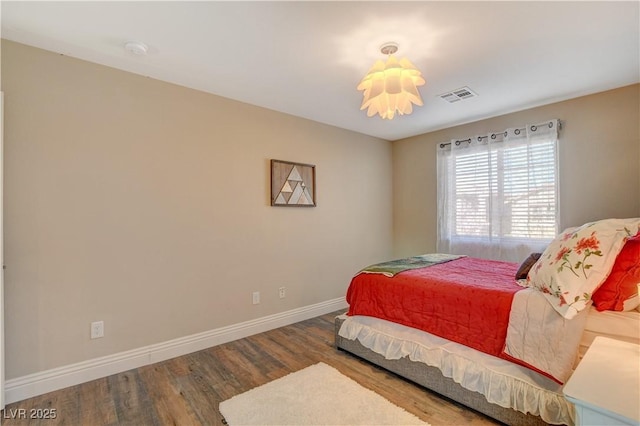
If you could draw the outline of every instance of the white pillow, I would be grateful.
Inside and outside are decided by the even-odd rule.
[[[554,308],[565,318],[570,319],[590,304],[592,293],[604,282],[611,270],[618,254],[622,248],[626,239],[637,234],[640,227],[640,218],[630,218],[628,219],[609,219],[588,223],[579,227],[566,230],[553,240],[530,271],[527,280],[529,286],[541,291]]]

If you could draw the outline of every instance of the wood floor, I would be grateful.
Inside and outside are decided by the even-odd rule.
[[[326,363],[392,402],[433,425],[490,425],[499,424],[490,419],[347,353],[333,348],[334,313],[315,318],[187,355],[68,388],[8,405],[2,414],[2,425],[137,425],[223,425],[223,419],[218,410],[219,403],[233,396],[318,362]],[[14,413],[44,413],[55,408],[56,419],[19,419]]]

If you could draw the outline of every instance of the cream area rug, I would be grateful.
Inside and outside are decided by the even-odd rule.
[[[219,409],[229,426],[252,425],[429,425],[372,391],[365,388],[324,363],[318,363],[233,397],[221,403]]]

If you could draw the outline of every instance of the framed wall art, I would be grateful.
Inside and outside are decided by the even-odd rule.
[[[271,206],[296,207],[316,207],[315,165],[307,164],[271,159]]]

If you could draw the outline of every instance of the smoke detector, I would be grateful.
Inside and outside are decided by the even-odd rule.
[[[148,51],[148,46],[145,44],[141,42],[134,41],[130,41],[126,43],[125,43],[124,47],[126,51],[134,55],[139,56],[143,56],[147,55]]]

